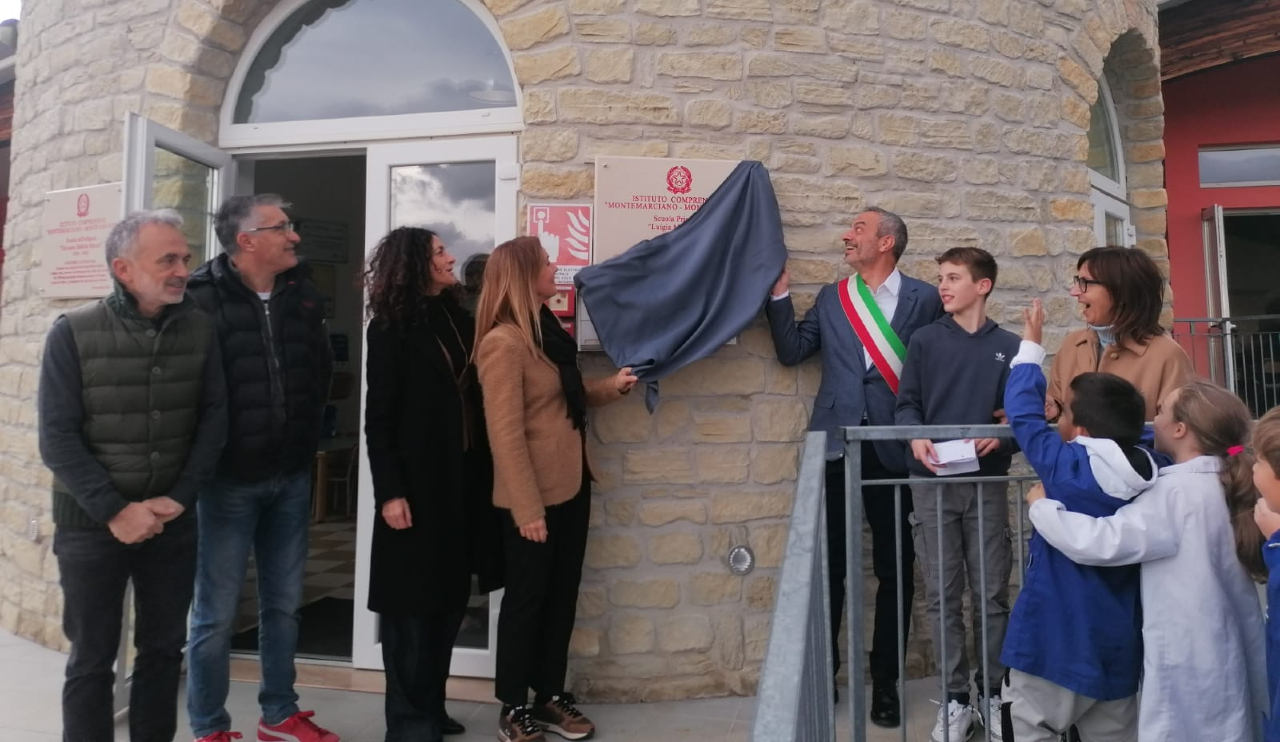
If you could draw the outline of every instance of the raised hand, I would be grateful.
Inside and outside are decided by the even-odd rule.
[[[771,291],[771,296],[778,297],[789,291],[789,270],[785,266],[783,271],[777,280]]]
[[[619,370],[614,379],[615,387],[620,394],[627,394],[634,387],[638,379],[632,372],[632,367],[627,367]]]
[[[1042,344],[1043,334],[1043,326],[1045,317],[1043,305],[1040,299],[1034,299],[1031,308],[1024,309],[1024,323],[1023,340],[1036,343],[1038,345]]]

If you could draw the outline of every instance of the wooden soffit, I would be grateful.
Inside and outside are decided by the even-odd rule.
[[[1193,0],[1159,12],[1159,31],[1161,51],[1161,74],[1164,81],[1237,61],[1280,52],[1280,0]]]

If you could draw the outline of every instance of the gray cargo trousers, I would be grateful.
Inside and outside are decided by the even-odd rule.
[[[923,479],[911,487],[914,504],[913,531],[916,553],[923,570],[926,592],[926,614],[932,629],[933,648],[949,697],[970,694],[970,665],[966,648],[966,629],[963,602],[966,578],[971,596],[973,648],[979,694],[998,694],[1005,667],[999,660],[1010,615],[1009,585],[1012,563],[1012,553],[1007,481],[979,484],[953,484],[941,479]],[[983,604],[986,612],[986,640],[984,645],[981,620]],[[985,652],[987,676],[981,659]],[[942,647],[946,647],[944,668]]]

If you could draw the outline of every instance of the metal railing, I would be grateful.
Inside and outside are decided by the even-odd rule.
[[[756,742],[789,740],[813,741],[834,739],[835,727],[833,695],[834,687],[829,609],[825,503],[826,433],[810,432],[806,438],[770,636],[757,696],[757,708],[752,737]]]
[[[825,742],[836,739],[834,687],[827,580],[825,508],[825,435],[811,432],[807,437],[766,657],[761,677],[753,736],[754,742]],[[978,487],[979,541],[983,541],[983,487],[996,487],[1008,497],[1010,483],[1018,486],[1009,524],[1018,575],[1025,572],[1026,519],[1023,498],[1028,484],[1039,480],[1033,473],[994,477],[950,476],[936,480],[905,477],[862,481],[862,445],[864,441],[946,440],[992,438],[1012,439],[1012,429],[1006,425],[966,426],[871,426],[844,428],[840,432],[844,440],[846,572],[849,582],[845,603],[848,650],[850,721],[849,740],[867,742],[866,601],[861,582],[865,574],[863,515],[863,487],[893,486],[897,574],[902,575],[902,540],[913,536],[902,531],[903,487],[932,488],[940,517],[944,484],[974,484]],[[902,579],[897,580],[898,623],[897,652],[901,740],[908,740],[908,723],[933,723],[933,713],[926,719],[909,719],[906,689],[906,638],[904,628]],[[988,618],[984,600],[972,604],[983,646],[976,648],[984,679],[992,680],[987,657]],[[985,557],[979,552],[980,594],[987,595]],[[938,673],[941,704],[948,703],[946,670]],[[940,621],[946,617],[946,595],[939,570]],[[946,641],[936,648],[939,667],[947,667]],[[938,562],[946,550],[939,516]],[[979,738],[990,741],[992,732],[986,727]],[[917,554],[922,561],[932,555]]]
[[[1280,403],[1280,315],[1256,315],[1218,319],[1204,318],[1174,319],[1171,335],[1186,351],[1192,360],[1197,375],[1211,380],[1226,387],[1243,400],[1256,418]]]

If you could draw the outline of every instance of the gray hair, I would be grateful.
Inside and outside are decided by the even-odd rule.
[[[876,237],[892,236],[894,240],[893,250],[895,261],[900,260],[908,244],[908,232],[904,221],[899,216],[880,207],[867,207],[863,213],[875,213],[881,216]]]
[[[183,218],[173,209],[164,208],[153,210],[142,210],[131,212],[112,228],[105,242],[105,255],[108,266],[112,265],[114,259],[128,255],[136,246],[139,234],[144,227],[150,225],[164,225],[181,231],[184,223]]]
[[[238,249],[236,238],[242,232],[259,227],[256,223],[251,224],[254,216],[253,212],[256,207],[271,206],[286,209],[292,205],[279,195],[267,193],[244,196],[234,196],[226,200],[219,208],[214,218],[215,233],[223,247],[228,254],[234,255]]]

